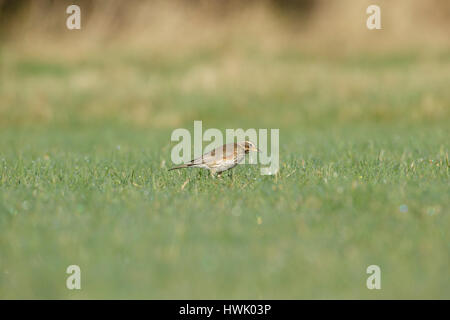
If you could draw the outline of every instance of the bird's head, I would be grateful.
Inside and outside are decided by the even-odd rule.
[[[239,143],[242,148],[244,149],[245,153],[249,153],[250,151],[254,151],[259,152],[259,151],[255,144],[250,141],[244,141]]]

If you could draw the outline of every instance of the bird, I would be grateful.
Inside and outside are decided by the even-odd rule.
[[[188,168],[200,168],[209,170],[212,176],[216,174],[219,175],[225,171],[233,168],[241,162],[250,151],[260,152],[258,148],[250,141],[244,141],[242,142],[232,143],[226,144],[202,155],[201,157],[194,159],[187,163],[170,168],[169,171],[177,169]]]

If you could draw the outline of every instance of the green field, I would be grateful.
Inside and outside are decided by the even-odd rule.
[[[311,55],[288,49],[268,52],[245,48],[237,52],[220,49],[201,50],[191,54],[153,55],[147,52],[113,51],[65,58],[45,57],[5,48],[1,51],[0,118],[0,298],[117,298],[184,299],[241,298],[273,299],[326,298],[450,298],[450,243],[449,192],[450,54],[445,50],[427,54],[414,51],[387,54]],[[192,130],[194,120],[202,120],[204,128],[280,128],[280,172],[275,176],[260,176],[258,166],[240,166],[216,180],[200,169],[170,171],[171,132],[180,126]],[[366,289],[366,267],[373,264],[382,267],[382,290]],[[73,264],[81,266],[82,290],[66,290],[67,266]]]

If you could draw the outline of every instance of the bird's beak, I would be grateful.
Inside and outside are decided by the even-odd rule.
[[[260,152],[262,152],[257,148],[255,147],[251,149],[251,151]]]

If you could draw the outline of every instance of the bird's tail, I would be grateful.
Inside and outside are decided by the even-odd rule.
[[[173,167],[168,170],[169,171],[177,169],[186,168],[192,166],[192,164],[184,164],[177,166]]]

